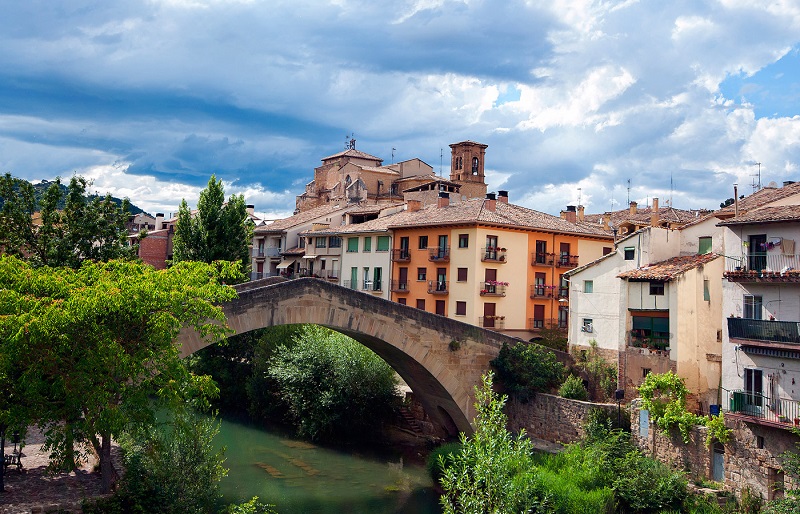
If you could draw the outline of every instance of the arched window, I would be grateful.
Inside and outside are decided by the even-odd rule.
[[[349,187],[352,181],[350,176],[348,174],[345,179],[345,188]]]
[[[473,175],[477,175],[479,171],[479,160],[477,157],[473,157],[472,162],[472,173]]]

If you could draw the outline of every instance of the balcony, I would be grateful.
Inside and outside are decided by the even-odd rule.
[[[368,292],[383,292],[383,281],[378,281],[366,280],[361,283],[361,291]]]
[[[343,287],[356,290],[358,287],[359,281],[345,280],[342,284]]]
[[[501,330],[505,329],[505,316],[499,316],[495,315],[493,316],[487,316],[479,317],[479,327]]]
[[[552,266],[555,262],[555,254],[551,253],[539,252],[533,252],[531,258],[531,265],[536,266]]]
[[[408,286],[408,282],[406,281],[392,280],[390,286],[391,292],[400,293],[406,293],[409,291]]]
[[[747,255],[726,258],[724,277],[732,282],[776,282],[780,283],[791,282],[800,283],[800,256],[796,254],[782,254],[767,252],[752,252]]]
[[[480,296],[489,296],[506,297],[506,288],[509,284],[506,282],[492,281],[480,282]]]
[[[490,247],[485,248],[481,258],[481,261],[485,262],[504,263],[506,262],[506,248]]]
[[[760,424],[788,429],[794,427],[800,427],[800,401],[783,398],[775,398],[751,391],[741,390],[729,391],[722,388],[722,408],[726,413],[738,418]]]
[[[776,343],[788,345],[795,349],[800,349],[800,323],[793,321],[781,321],[759,320],[743,318],[728,318],[728,333],[731,340],[737,339],[746,341],[739,341],[740,344],[749,344],[762,342],[764,346],[770,345]]]
[[[628,334],[628,346],[633,347],[650,349],[664,351],[668,349],[670,342],[671,334],[667,332],[655,332],[636,329],[630,331]]]
[[[427,286],[427,292],[430,294],[445,295],[449,294],[449,281],[439,281],[429,280]]]
[[[539,284],[535,284],[530,286],[530,298],[553,298],[555,295],[555,286],[549,285]]]
[[[338,282],[339,278],[339,270],[320,270],[315,274],[320,278],[333,282]]]
[[[559,286],[558,289],[558,298],[561,300],[567,300],[569,297],[569,287],[567,286]]]
[[[529,318],[529,329],[533,330],[540,329],[544,329],[546,325],[545,326],[546,321],[543,319]]]
[[[391,260],[394,262],[409,262],[411,258],[410,255],[410,250],[405,248],[399,249],[393,249],[392,251]]]
[[[429,249],[429,261],[436,262],[449,262],[450,258],[450,247],[435,247]]]
[[[556,261],[556,267],[574,268],[578,266],[579,256],[575,255],[570,255],[562,254],[564,255],[559,255]]]

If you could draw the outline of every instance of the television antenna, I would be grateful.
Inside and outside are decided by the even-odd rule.
[[[761,189],[761,162],[759,162],[753,163],[758,166],[758,170],[757,174],[750,175],[754,177],[752,183],[753,191],[756,192],[756,191]],[[757,176],[757,180],[756,182],[756,178]]]

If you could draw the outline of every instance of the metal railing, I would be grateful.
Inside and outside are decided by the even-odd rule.
[[[505,325],[505,316],[485,316],[483,317],[479,317],[479,326],[485,328],[504,329]]]
[[[726,274],[731,274],[767,271],[780,274],[785,274],[788,272],[795,272],[791,274],[800,274],[800,255],[796,254],[784,254],[769,252],[751,252],[737,256],[726,256],[726,263],[725,270]]]
[[[785,423],[792,426],[800,426],[800,401],[770,396],[746,390],[734,390],[730,391],[722,388],[722,409],[727,412],[740,414],[759,419],[777,423]]]
[[[568,267],[573,268],[578,266],[579,256],[575,255],[559,255],[556,262],[556,267]]]
[[[391,280],[390,289],[393,292],[408,292],[408,281]]]
[[[481,260],[485,262],[485,261],[489,261],[501,263],[506,263],[506,249],[502,248],[500,249],[492,248],[494,249],[485,248]]]
[[[558,291],[558,297],[564,299],[568,299],[569,297],[569,287],[567,286],[559,286]]]
[[[405,248],[399,249],[393,249],[392,251],[391,260],[395,262],[405,262],[410,261],[410,250]]]
[[[545,326],[546,320],[543,319],[529,318],[529,328],[532,329],[541,329],[545,328]]]
[[[447,262],[450,258],[450,246],[446,247],[434,247],[429,249],[429,261]]]
[[[735,338],[761,341],[800,344],[800,322],[788,321],[761,320],[742,318],[728,318],[728,328],[729,338]]]
[[[670,343],[671,334],[667,332],[652,332],[649,334],[644,334],[642,330],[635,329],[628,332],[628,346],[642,348],[650,348],[658,350],[666,350]]]
[[[345,280],[342,283],[343,287],[351,289],[358,289],[359,281]]]
[[[370,291],[374,292],[379,291],[383,291],[383,281],[365,280],[367,281],[362,281],[361,286],[361,291]]]
[[[506,283],[502,283],[495,281],[486,281],[480,283],[480,291],[479,289],[480,296],[506,296]]]
[[[427,292],[431,294],[449,294],[449,281],[445,281],[429,280],[427,286]]]
[[[551,253],[541,252],[533,252],[531,255],[531,264],[535,266],[537,265],[546,266],[552,266],[555,261],[555,254]]]

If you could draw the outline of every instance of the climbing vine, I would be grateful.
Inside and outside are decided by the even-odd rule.
[[[710,417],[696,415],[686,410],[686,399],[688,392],[683,380],[674,373],[670,371],[662,374],[649,373],[638,389],[642,402],[642,408],[648,410],[651,418],[660,429],[667,430],[675,425],[679,428],[684,442],[688,443],[690,439],[690,431],[694,425],[702,425],[707,427],[706,445],[710,445],[712,441],[716,439],[723,443],[728,442],[733,431],[725,426],[722,414]]]

